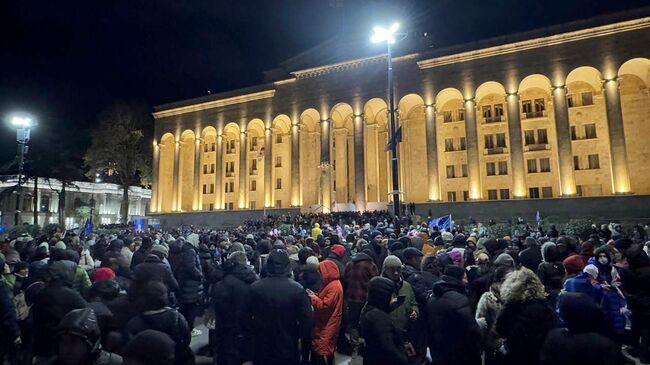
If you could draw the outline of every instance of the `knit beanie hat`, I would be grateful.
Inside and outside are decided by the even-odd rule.
[[[449,265],[445,267],[444,274],[445,275],[452,277],[459,280],[462,280],[465,274],[465,269],[462,268],[454,265]]]
[[[59,249],[65,250],[67,248],[64,242],[62,241],[58,241],[54,246],[54,248]]]
[[[235,251],[231,253],[230,253],[227,258],[228,261],[234,263],[243,264],[245,265],[247,261],[247,257],[245,253],[246,252],[239,251]]]
[[[588,264],[582,271],[588,274],[593,278],[597,278],[599,274],[599,270],[598,269],[595,265],[591,264]]]
[[[93,283],[101,282],[102,281],[114,279],[116,275],[112,269],[107,267],[101,267],[103,268],[98,268],[93,274]]]
[[[496,266],[508,266],[513,268],[515,267],[515,263],[513,257],[506,253],[502,253],[495,259],[494,264]]]
[[[568,257],[563,261],[563,265],[568,276],[569,275],[573,275],[582,271],[585,267],[584,263],[582,259],[579,255],[573,255]]]
[[[315,256],[309,256],[306,260],[306,264],[309,265],[314,265],[318,266],[319,265],[319,261],[317,257]]]
[[[238,242],[234,242],[227,252],[232,253],[237,251],[244,252],[245,252],[245,249],[242,243]]]
[[[124,350],[123,357],[126,360],[135,360],[144,365],[173,365],[175,356],[175,342],[166,334],[162,332],[153,330],[144,330],[131,339]]]
[[[389,268],[399,268],[403,265],[401,261],[397,256],[393,255],[388,255],[384,260],[382,268],[385,270]]]
[[[169,250],[166,246],[161,244],[156,244],[158,245],[154,245],[151,249],[151,253],[157,253],[164,257],[168,257]]]
[[[445,243],[452,242],[454,238],[453,234],[451,232],[445,231],[440,235]]]

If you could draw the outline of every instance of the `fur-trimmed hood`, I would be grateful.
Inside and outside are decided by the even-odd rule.
[[[527,268],[522,267],[521,269],[512,272],[508,274],[501,288],[501,297],[504,303],[509,302],[525,302],[536,299],[544,300],[547,297],[543,285],[536,274]]]

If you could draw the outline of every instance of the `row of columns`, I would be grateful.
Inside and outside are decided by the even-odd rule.
[[[610,145],[612,172],[612,182],[615,193],[630,193],[630,187],[621,104],[617,79],[603,81]],[[553,108],[557,137],[560,187],[562,196],[572,196],[577,193],[574,173],[566,86],[557,86],[552,89]],[[516,199],[526,197],[525,169],[518,93],[508,93],[506,97],[508,120],[513,195]],[[482,199],[479,157],[480,150],[478,138],[476,104],[475,99],[466,99],[464,105],[470,199]],[[441,200],[440,193],[435,105],[429,105],[424,108],[427,146],[428,188],[430,200]],[[319,202],[324,213],[332,210],[332,172],[330,148],[331,136],[331,119],[320,120],[321,151],[320,156],[320,193]],[[357,210],[365,210],[366,202],[365,160],[363,115],[355,115],[353,121],[355,188],[355,202]],[[291,205],[296,206],[300,205],[301,188],[300,177],[300,141],[299,126],[295,124],[291,126]],[[272,161],[272,131],[268,127],[265,132],[264,194],[266,206],[273,206]],[[246,135],[243,131],[240,136],[239,177],[239,208],[247,208],[247,182]],[[222,136],[217,137],[215,183],[215,207],[223,206],[222,172],[223,156]],[[200,140],[197,139],[194,151],[194,194],[193,209],[200,210],[202,206],[200,186]],[[172,193],[174,210],[180,210],[181,194],[179,187],[179,155],[180,145],[178,141],[174,144],[174,155]],[[161,210],[158,177],[160,150],[155,145],[153,155],[154,177],[152,187],[152,206],[156,212]]]

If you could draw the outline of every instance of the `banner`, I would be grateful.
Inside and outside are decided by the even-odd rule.
[[[385,152],[391,151],[393,146],[393,145],[398,146],[396,145],[402,142],[402,127],[399,127],[396,131],[394,136],[392,136],[389,142],[385,147]]]
[[[451,231],[452,227],[453,227],[452,218],[451,214],[432,219],[429,223],[429,227],[432,228],[437,226],[440,230],[444,230]]]
[[[89,219],[87,219],[84,226],[83,235],[86,236],[87,236],[93,233],[93,224],[91,220]]]

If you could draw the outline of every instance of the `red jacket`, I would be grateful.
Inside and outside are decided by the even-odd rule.
[[[323,285],[317,295],[311,296],[311,300],[314,311],[314,317],[315,323],[312,344],[312,350],[319,355],[327,356],[335,353],[337,340],[342,318],[343,291],[340,279],[339,269],[336,264],[328,259],[320,263],[319,267],[323,281]]]

